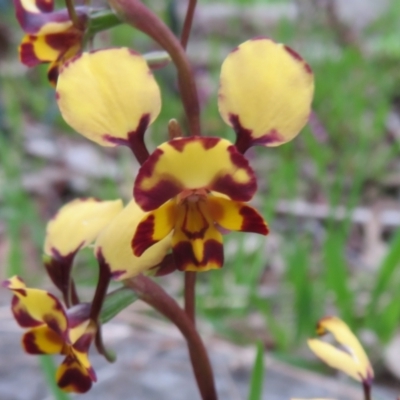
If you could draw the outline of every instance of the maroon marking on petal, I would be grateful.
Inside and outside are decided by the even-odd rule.
[[[258,233],[266,236],[269,232],[268,228],[263,218],[259,215],[257,211],[250,207],[243,204],[239,212],[243,219],[242,225],[239,231]]]
[[[196,209],[197,210],[191,210],[189,209],[189,205],[186,203],[181,206],[186,208],[185,209],[185,215],[183,223],[181,227],[180,228],[189,240],[201,239],[204,238],[206,232],[209,227],[209,225],[206,218],[201,210],[200,206],[198,201],[195,205]],[[200,215],[202,220],[202,224],[203,224],[200,230],[196,231],[190,230],[187,228],[188,218],[188,214],[190,213],[196,213]]]
[[[217,178],[210,188],[212,190],[225,194],[235,201],[249,201],[253,196],[256,191],[257,187],[256,177],[247,160],[243,155],[238,152],[235,146],[231,145],[228,149],[231,161],[238,169],[245,169],[250,178],[249,182],[245,184],[236,182],[231,175],[227,175]]]
[[[35,2],[37,7],[40,11],[44,13],[48,13],[52,11],[54,7],[54,4],[52,0],[36,0]]]
[[[74,28],[72,28],[65,32],[58,33],[54,34],[49,34],[45,35],[45,40],[48,45],[52,48],[62,53],[66,52],[69,49],[78,43],[80,43],[82,39],[82,33]]]
[[[168,179],[160,180],[159,183],[149,190],[145,190],[141,189],[142,182],[147,178],[152,176],[154,172],[155,166],[164,152],[159,148],[157,148],[144,163],[140,169],[135,181],[133,194],[135,200],[144,211],[151,211],[159,207],[168,200],[174,197],[183,190],[179,182],[174,182],[172,177],[168,177]]]
[[[30,331],[30,332],[25,333],[23,337],[22,338],[22,346],[27,353],[32,354],[45,354],[37,345],[35,341],[35,337],[34,333]]]
[[[18,324],[22,327],[26,328],[30,328],[42,325],[44,323],[35,319],[27,312],[25,308],[21,308],[20,301],[17,296],[14,295],[12,299],[12,312],[15,319]]]
[[[59,92],[57,91],[56,90],[55,95],[57,101],[60,100],[61,96]],[[50,77],[49,75],[50,71],[49,70],[48,77],[50,81]],[[57,70],[57,75],[59,74],[59,70],[58,72]],[[58,70],[58,68],[56,69]],[[58,77],[57,78],[58,80]]]
[[[87,353],[89,349],[91,344],[94,337],[94,334],[90,333],[85,333],[73,344],[73,348],[79,352],[83,353]]]
[[[294,59],[303,64],[304,67],[307,73],[312,74],[313,72],[309,64],[305,62],[305,61],[301,56],[301,55],[294,50],[289,47],[285,45],[284,48]]]
[[[262,145],[266,146],[278,143],[282,143],[285,142],[285,138],[275,129],[272,130],[257,138],[252,138],[252,130],[244,128],[241,124],[238,115],[230,114],[229,119],[237,135],[237,139],[235,145],[239,152],[243,154],[246,152],[249,147],[256,145]]]
[[[46,62],[46,61],[39,60],[35,53],[33,44],[30,42],[21,44],[19,49],[20,61],[24,64],[29,67],[32,67],[44,62]],[[31,35],[31,39],[33,40],[33,38]]]
[[[296,51],[285,45],[284,44],[284,49],[295,59],[298,61],[302,62],[303,60],[303,59]]]
[[[156,266],[151,268],[149,271],[155,271],[154,276],[158,277],[167,275],[177,270],[177,266],[175,262],[173,254],[167,254],[161,262],[161,263]]]
[[[235,145],[240,153],[244,154],[248,148],[252,146],[253,141],[252,134],[252,130],[244,128],[241,124],[239,118],[238,114],[229,114],[229,120],[237,136]]]
[[[197,140],[199,139],[194,137],[191,137],[187,138],[177,138],[170,141],[168,143],[170,146],[179,152],[183,152],[184,148],[190,143],[193,142],[193,139]]]
[[[140,257],[149,247],[158,242],[153,239],[154,227],[154,222],[155,218],[154,215],[149,215],[148,217],[140,222],[138,226],[131,242],[131,245],[135,256]]]
[[[150,115],[151,114],[147,113],[142,115],[139,121],[138,125],[136,129],[127,133],[127,138],[119,138],[115,137],[108,133],[103,135],[104,140],[116,145],[123,145],[129,147],[141,165],[145,162],[149,155],[148,151],[144,142],[144,136],[147,129],[150,123]]]
[[[212,262],[222,267],[224,260],[223,247],[221,243],[217,241],[213,240],[207,240],[204,244],[204,248],[203,259],[199,262],[195,256],[193,250],[191,242],[180,242],[173,247],[173,254],[177,268],[178,270],[185,271],[189,266],[193,265],[200,268],[204,268],[207,264]]]
[[[49,328],[50,329],[59,335],[60,335],[64,340],[66,336],[66,332],[62,330],[58,324],[58,321],[51,315],[44,315],[43,318],[43,320]]]
[[[48,69],[47,76],[48,80],[54,88],[56,86],[59,74],[59,65],[53,65],[52,67]],[[59,96],[60,97],[58,93],[56,93],[56,100],[59,100]]]
[[[39,348],[35,340],[35,333],[31,331],[27,331],[29,332],[25,333],[22,339],[22,345],[26,352],[30,354],[49,354]],[[46,331],[45,337],[46,341],[52,343],[59,344],[61,339],[55,332],[50,331]]]
[[[207,150],[214,148],[221,140],[220,138],[214,137],[201,137],[201,143],[204,149]]]
[[[86,375],[79,369],[73,366],[76,361],[73,357],[67,357],[62,364],[67,364],[67,368],[64,373],[57,382],[59,387],[62,389],[65,388],[72,388],[72,391],[78,393],[84,393],[91,389],[92,384],[92,380],[90,376]]]
[[[13,288],[15,289],[11,289],[15,294],[15,292],[25,297],[27,296],[27,290],[24,288]]]
[[[270,145],[278,143],[282,143],[285,142],[285,138],[275,129],[272,129],[272,130],[260,137],[254,140],[253,141],[253,145]]]

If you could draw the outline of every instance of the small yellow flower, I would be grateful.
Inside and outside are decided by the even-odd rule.
[[[340,346],[336,347],[328,343],[318,339],[309,339],[308,344],[311,350],[323,361],[330,366],[343,372],[356,380],[369,385],[373,379],[374,373],[371,365],[365,352],[357,338],[343,321],[336,317],[327,317],[322,319],[318,322],[317,329],[318,335],[323,335],[330,332]]]
[[[59,367],[56,374],[58,386],[64,391],[82,393],[88,391],[96,380],[96,376],[88,358],[88,351],[95,333],[89,322],[90,305],[83,303],[66,310],[58,299],[46,291],[27,287],[20,277],[14,276],[2,284],[13,292],[12,305],[12,310],[14,317],[19,325],[24,328],[29,328],[22,338],[22,346],[28,354],[60,354],[65,355],[65,359]]]
[[[54,11],[54,4],[53,0],[14,0],[17,19],[26,34],[23,38],[19,48],[20,58],[22,63],[30,67],[35,66],[41,63],[50,63],[48,71],[48,79],[54,86],[57,81],[59,67],[64,61],[82,51],[82,41],[84,33],[84,27],[87,20],[88,8],[79,6],[76,10],[78,19],[82,26],[82,29],[77,29],[73,24],[69,17],[67,9]]]

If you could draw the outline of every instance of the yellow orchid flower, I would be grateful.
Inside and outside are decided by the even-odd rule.
[[[96,330],[91,328],[89,321],[90,305],[83,303],[66,310],[58,299],[46,291],[27,287],[20,277],[15,276],[4,282],[3,286],[12,291],[14,295],[12,299],[12,311],[15,319],[20,326],[29,329],[22,337],[22,346],[28,354],[60,354],[65,355],[65,359],[59,367],[56,373],[57,384],[63,390],[69,392],[83,393],[89,390],[96,379],[96,375],[88,359],[88,351]]]
[[[82,30],[75,27],[69,17],[67,9],[54,11],[54,4],[53,0],[14,0],[14,4],[17,18],[22,28],[26,33],[21,42],[19,49],[20,58],[22,63],[30,67],[35,66],[41,63],[50,63],[48,71],[48,80],[55,86],[57,80],[59,67],[65,60],[78,54],[82,49],[82,41],[84,33],[84,27],[87,20],[88,11],[87,7],[77,7],[76,10],[78,20],[82,26]]]

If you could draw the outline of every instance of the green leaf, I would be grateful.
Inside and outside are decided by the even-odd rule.
[[[391,281],[392,276],[396,269],[399,263],[400,257],[400,229],[396,234],[391,243],[390,249],[383,262],[381,266],[377,277],[375,286],[372,292],[371,299],[368,308],[367,314],[370,320],[373,320],[377,313],[378,304],[381,297],[385,292]]]
[[[103,304],[102,309],[100,315],[100,323],[106,323],[131,304],[138,299],[138,295],[130,289],[126,287],[122,287],[112,292],[107,295]]]
[[[249,395],[248,400],[262,400],[262,394],[264,374],[264,349],[263,345],[260,340],[257,344],[257,351],[255,361],[253,367],[250,386],[250,391]]]
[[[55,379],[56,373],[56,367],[53,360],[52,356],[44,355],[39,357],[41,369],[45,377],[46,382],[52,393],[54,397],[54,400],[68,400],[71,398],[58,387]]]

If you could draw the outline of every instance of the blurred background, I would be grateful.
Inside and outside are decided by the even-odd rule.
[[[199,274],[197,297],[200,330],[210,338],[232,345],[247,346],[259,341],[278,363],[331,374],[308,351],[305,338],[313,336],[316,322],[325,315],[338,315],[354,329],[364,344],[376,370],[378,384],[386,388],[399,388],[400,370],[400,268],[400,31],[400,3],[396,0],[199,0],[188,50],[196,74],[201,102],[204,134],[234,139],[233,131],[224,124],[218,113],[217,96],[220,65],[228,53],[240,43],[254,36],[267,36],[289,45],[303,56],[315,71],[316,92],[309,124],[295,140],[278,148],[250,150],[247,155],[258,176],[259,191],[254,203],[268,221],[271,231],[268,237],[230,233],[225,239],[225,265],[222,270]],[[45,223],[61,205],[76,197],[94,196],[102,199],[131,198],[134,178],[138,168],[127,148],[103,149],[76,134],[62,120],[55,101],[54,91],[46,81],[46,66],[28,69],[18,62],[17,47],[24,34],[16,22],[11,0],[0,0],[0,279],[15,274],[22,275],[29,284],[50,287],[41,260]],[[151,150],[167,139],[167,122],[171,117],[184,121],[176,83],[174,69],[171,65],[154,73],[162,88],[163,106],[161,114],[147,134],[147,144]],[[142,53],[158,49],[155,43],[130,27],[121,25],[96,37],[92,47],[128,46]],[[186,10],[186,0],[147,1],[148,4],[178,33]],[[90,299],[98,269],[88,248],[80,254],[74,273],[80,287]],[[16,340],[20,331],[9,326],[9,293],[0,291],[0,331],[11,332],[15,350],[25,360]],[[182,295],[182,273],[158,279],[165,289],[179,299]],[[133,319],[158,323],[156,315],[137,305]],[[43,383],[36,395],[2,397],[0,384],[0,399],[44,399]],[[0,381],[6,382],[7,367],[0,367]],[[0,340],[0,359],[6,350]]]

